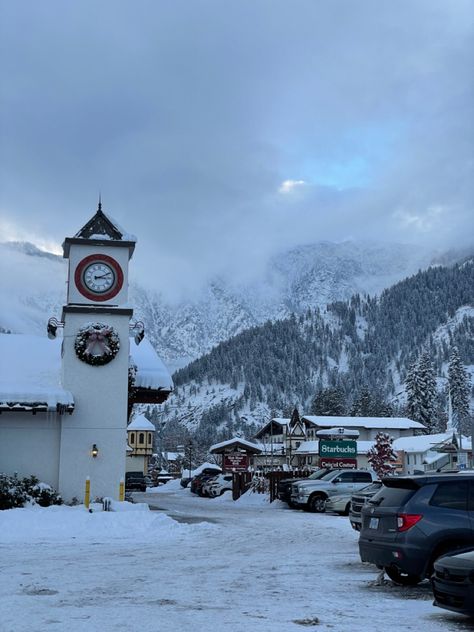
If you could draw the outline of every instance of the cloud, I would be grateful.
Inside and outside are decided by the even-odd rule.
[[[287,179],[289,180],[284,180],[279,187],[278,191],[284,194],[292,192],[295,188],[299,188],[305,185],[307,183],[303,180],[295,180]]]
[[[302,0],[297,11],[286,1],[222,3],[217,0],[183,3],[143,1],[138,4],[112,1],[71,3],[0,0],[2,12],[0,31],[0,69],[4,89],[0,109],[2,145],[0,181],[2,222],[45,243],[60,244],[65,236],[74,234],[94,212],[100,191],[105,209],[139,239],[134,260],[139,271],[161,287],[193,287],[214,273],[245,274],[257,268],[268,254],[304,241],[341,240],[347,237],[422,242],[448,248],[473,235],[473,201],[472,150],[474,139],[472,60],[474,7],[470,1],[419,0],[316,3]],[[435,208],[450,209],[434,218],[429,213]]]

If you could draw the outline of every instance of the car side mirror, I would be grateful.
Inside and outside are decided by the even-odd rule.
[[[339,478],[334,479],[332,482],[334,483],[332,484],[340,483],[341,481],[341,479]]]

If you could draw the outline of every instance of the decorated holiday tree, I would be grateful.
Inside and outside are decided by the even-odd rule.
[[[392,445],[393,439],[387,434],[382,432],[378,432],[375,438],[375,444],[368,452],[368,462],[379,478],[391,474],[395,468],[395,462],[397,458],[396,454],[393,450]]]

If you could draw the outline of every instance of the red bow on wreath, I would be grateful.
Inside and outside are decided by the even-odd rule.
[[[111,353],[111,350],[105,338],[112,333],[110,328],[104,328],[100,330],[94,330],[96,329],[89,330],[89,335],[87,341],[87,346],[84,352],[85,355],[102,355]],[[99,347],[101,354],[93,354],[92,352],[96,345]]]

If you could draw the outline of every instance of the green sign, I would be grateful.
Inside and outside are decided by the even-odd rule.
[[[353,458],[357,456],[357,442],[353,440],[319,440],[319,457],[338,457]]]

